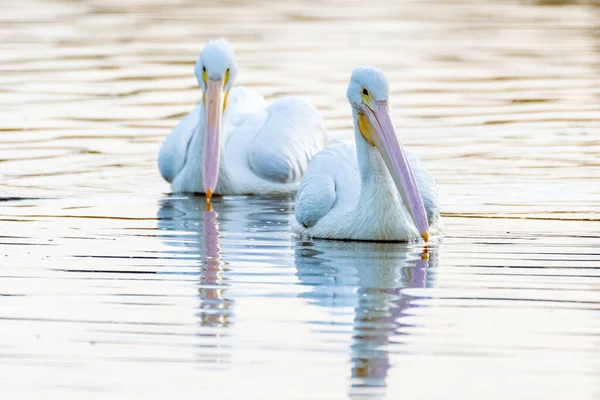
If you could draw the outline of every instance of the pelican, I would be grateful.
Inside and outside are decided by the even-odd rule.
[[[262,96],[241,87],[234,87],[238,69],[230,43],[225,38],[208,42],[202,50],[195,66],[195,74],[203,93],[201,103],[177,124],[160,148],[158,159],[158,167],[163,178],[171,184],[171,190],[175,193],[204,193],[208,203],[213,194],[230,195],[288,193],[295,193],[300,180],[308,165],[309,160],[326,145],[326,137],[318,111],[305,100],[290,96],[282,97],[267,107]]]
[[[426,243],[430,234],[441,233],[442,223],[439,212],[438,195],[435,180],[416,155],[404,151],[391,120],[388,104],[389,84],[383,72],[375,68],[362,67],[353,71],[347,91],[347,97],[351,106],[354,122],[355,144],[337,140],[316,154],[303,177],[297,191],[295,213],[291,220],[293,232],[300,236],[327,239],[406,242],[423,238]]]

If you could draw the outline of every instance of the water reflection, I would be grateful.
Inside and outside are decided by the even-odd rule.
[[[424,288],[434,286],[439,256],[437,249],[426,249],[398,243],[358,243],[332,241],[300,242],[294,251],[298,277],[302,283],[311,287],[310,291],[301,295],[313,304],[331,309],[335,312],[352,307],[354,314],[352,330],[350,398],[381,398],[385,397],[387,375],[391,367],[389,348],[407,343],[406,335],[410,334],[410,325],[403,322],[403,318],[413,308],[418,307],[414,298],[404,293],[404,288]]]
[[[222,347],[218,339],[225,333],[221,330],[229,325],[233,302],[227,296],[227,283],[224,275],[227,263],[222,258],[219,227],[218,214],[214,209],[206,210],[204,197],[192,196],[188,197],[173,197],[162,200],[158,213],[158,225],[162,238],[171,246],[184,248],[179,251],[172,251],[171,253],[181,253],[198,260],[200,264],[198,293],[200,300],[197,314],[200,326],[212,328],[202,332],[203,337],[207,335],[215,339],[216,347]],[[213,362],[221,362],[222,354],[218,351]],[[205,356],[202,361],[207,361]]]
[[[221,250],[219,238],[218,214],[213,209],[204,211],[204,227],[203,231],[204,257],[204,266],[200,278],[199,294],[202,300],[200,316],[203,325],[214,326],[225,326],[229,323],[228,318],[230,300],[225,297],[223,286],[224,282],[223,274],[225,263],[221,261]]]

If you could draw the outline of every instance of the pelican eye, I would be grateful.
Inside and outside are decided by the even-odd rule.
[[[369,94],[368,90],[365,88],[363,88],[362,93],[363,95],[368,96]]]
[[[230,71],[230,68],[228,67],[225,72],[224,77],[224,83],[223,81],[224,86],[228,83]]]
[[[208,79],[208,77],[207,72],[205,66],[203,66],[202,70],[203,70],[202,74],[202,78],[206,86]]]

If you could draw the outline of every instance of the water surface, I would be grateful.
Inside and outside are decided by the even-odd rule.
[[[27,1],[0,4],[0,304],[0,393],[3,398],[100,398],[165,397],[341,399],[345,398],[436,399],[596,399],[600,394],[600,213],[600,104],[598,8],[594,1],[492,1],[248,2],[70,1]],[[358,65],[375,65],[385,70],[391,81],[392,113],[405,146],[420,156],[438,181],[446,235],[432,246],[297,240],[290,235],[288,219],[293,212],[293,197],[223,197],[206,213],[202,197],[170,195],[156,168],[156,155],[163,138],[200,97],[192,68],[204,41],[223,35],[233,40],[240,67],[239,84],[251,87],[270,99],[283,94],[300,94],[317,104],[332,138],[351,137],[351,112],[344,96],[351,70]]]

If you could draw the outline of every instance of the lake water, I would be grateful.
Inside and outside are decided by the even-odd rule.
[[[286,1],[53,1],[22,0],[0,2],[0,396],[4,399],[45,398],[373,399],[600,399],[600,4],[594,1]],[[404,146],[418,154],[438,181],[445,228],[444,240],[431,246],[295,240],[290,234],[288,220],[294,209],[293,197],[225,197],[215,199],[213,212],[204,212],[203,197],[171,196],[155,165],[159,146],[172,127],[201,99],[192,68],[204,41],[226,35],[234,44],[240,68],[239,85],[249,86],[270,99],[283,94],[304,95],[320,109],[331,138],[352,137],[352,122],[344,91],[353,67],[376,64],[391,78],[391,110]]]

